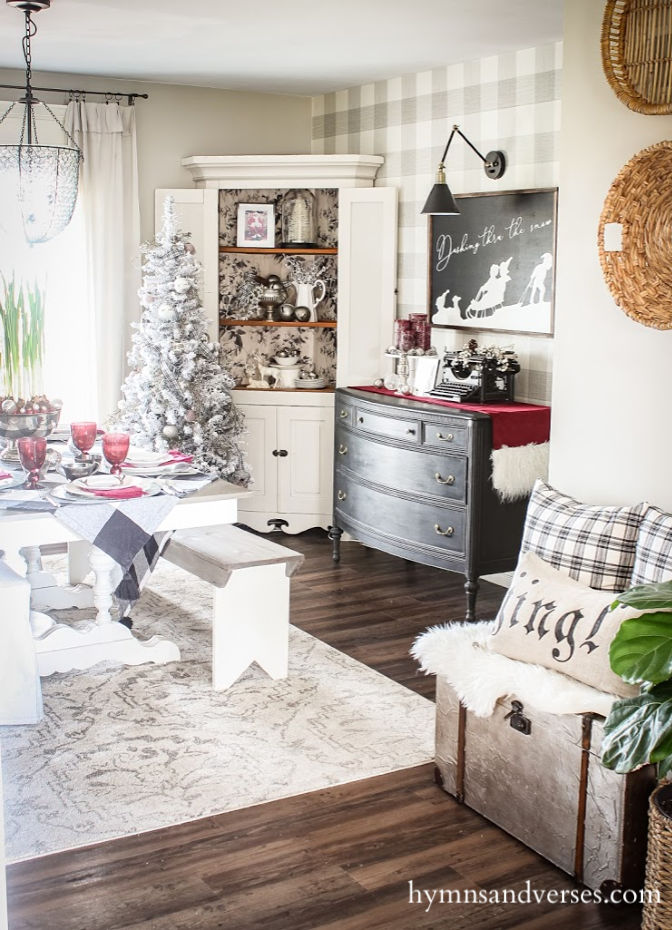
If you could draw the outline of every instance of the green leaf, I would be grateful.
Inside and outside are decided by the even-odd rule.
[[[672,682],[667,682],[651,691],[632,698],[616,701],[605,724],[601,753],[602,765],[619,773],[625,773],[651,761],[656,761],[655,757],[659,756],[661,760],[670,754],[672,735]],[[657,752],[659,745],[662,753]]]
[[[624,604],[642,610],[657,610],[672,609],[672,581],[636,586],[619,595],[612,605],[612,609],[619,604]]]
[[[666,777],[672,773],[672,754],[659,762],[658,767],[658,775],[661,780]]]
[[[632,683],[650,682],[656,684],[666,681],[672,676],[672,616],[668,613],[649,613],[623,622],[610,647],[609,657],[612,670],[626,681]]]

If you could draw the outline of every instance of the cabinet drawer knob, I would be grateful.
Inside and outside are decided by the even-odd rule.
[[[445,478],[443,478],[438,471],[435,475],[435,479],[439,484],[446,485],[453,485],[455,482],[455,478],[453,475],[449,475]]]
[[[436,438],[441,441],[445,441],[450,442],[454,440],[454,434],[450,433],[444,434],[437,432],[436,434]]]
[[[435,524],[434,528],[436,533],[441,536],[450,537],[454,534],[454,529],[451,525],[444,530],[442,530],[439,524]]]
[[[341,409],[339,416],[343,419],[348,417],[348,410],[346,409]]]
[[[288,455],[288,451],[284,449],[276,449],[272,451],[272,455],[275,457],[287,457]]]
[[[364,423],[364,419],[361,415],[359,418],[358,416],[358,423],[362,424]]]
[[[345,501],[347,496],[346,492],[339,490],[337,494],[337,499],[340,501]]]
[[[347,454],[348,448],[345,444],[340,444],[338,449],[338,453],[339,455],[343,455]]]
[[[414,435],[416,434],[416,430],[413,428],[409,428],[405,431],[410,435]]]

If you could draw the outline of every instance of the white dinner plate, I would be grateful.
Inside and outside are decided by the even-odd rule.
[[[193,476],[201,473],[192,464],[176,462],[176,463],[163,466],[152,466],[148,465],[136,466],[122,466],[124,474],[130,476],[159,477]]]
[[[114,499],[98,496],[82,483],[85,479],[79,479],[75,481],[60,485],[50,493],[61,500],[101,502],[114,501]],[[144,491],[143,496],[152,496],[161,493],[162,489],[158,483],[145,478],[125,478],[120,482],[106,484],[104,489],[108,490],[117,487],[121,488],[135,486],[139,487]],[[118,500],[132,500],[137,498],[121,498]],[[109,476],[89,476],[92,477],[109,478]]]

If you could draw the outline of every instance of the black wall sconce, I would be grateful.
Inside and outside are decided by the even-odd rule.
[[[505,172],[506,162],[504,153],[498,150],[488,152],[486,156],[482,155],[460,130],[458,126],[454,124],[438,167],[437,180],[430,192],[426,202],[421,212],[425,214],[440,215],[456,215],[460,213],[453,196],[446,182],[445,171],[445,158],[455,134],[459,135],[484,163],[484,170],[487,176],[494,180],[501,178]]]

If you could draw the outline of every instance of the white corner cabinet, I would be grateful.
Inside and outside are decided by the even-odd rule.
[[[307,355],[320,362],[338,387],[369,383],[378,375],[382,355],[391,341],[395,316],[397,189],[373,186],[382,157],[357,155],[242,156],[190,156],[181,163],[192,175],[194,188],[156,190],[156,222],[159,229],[165,196],[173,195],[180,227],[190,235],[203,269],[201,296],[208,316],[211,339],[218,339],[225,353],[238,353],[231,371],[238,378],[245,362],[243,343],[247,337],[256,346],[277,346],[282,338],[301,345]],[[252,471],[254,494],[239,508],[240,520],[261,532],[278,525],[289,534],[315,526],[327,527],[332,521],[334,390],[251,389],[242,385],[234,391],[234,400],[246,417],[246,455]],[[242,321],[230,313],[231,268],[239,275],[246,269],[267,276],[271,271],[286,280],[290,277],[282,265],[290,251],[282,248],[246,250],[235,248],[233,212],[238,202],[278,202],[285,190],[310,189],[328,206],[319,213],[328,217],[328,230],[316,249],[301,252],[304,261],[320,260],[328,252],[334,291],[324,303],[326,317],[313,323]]]

